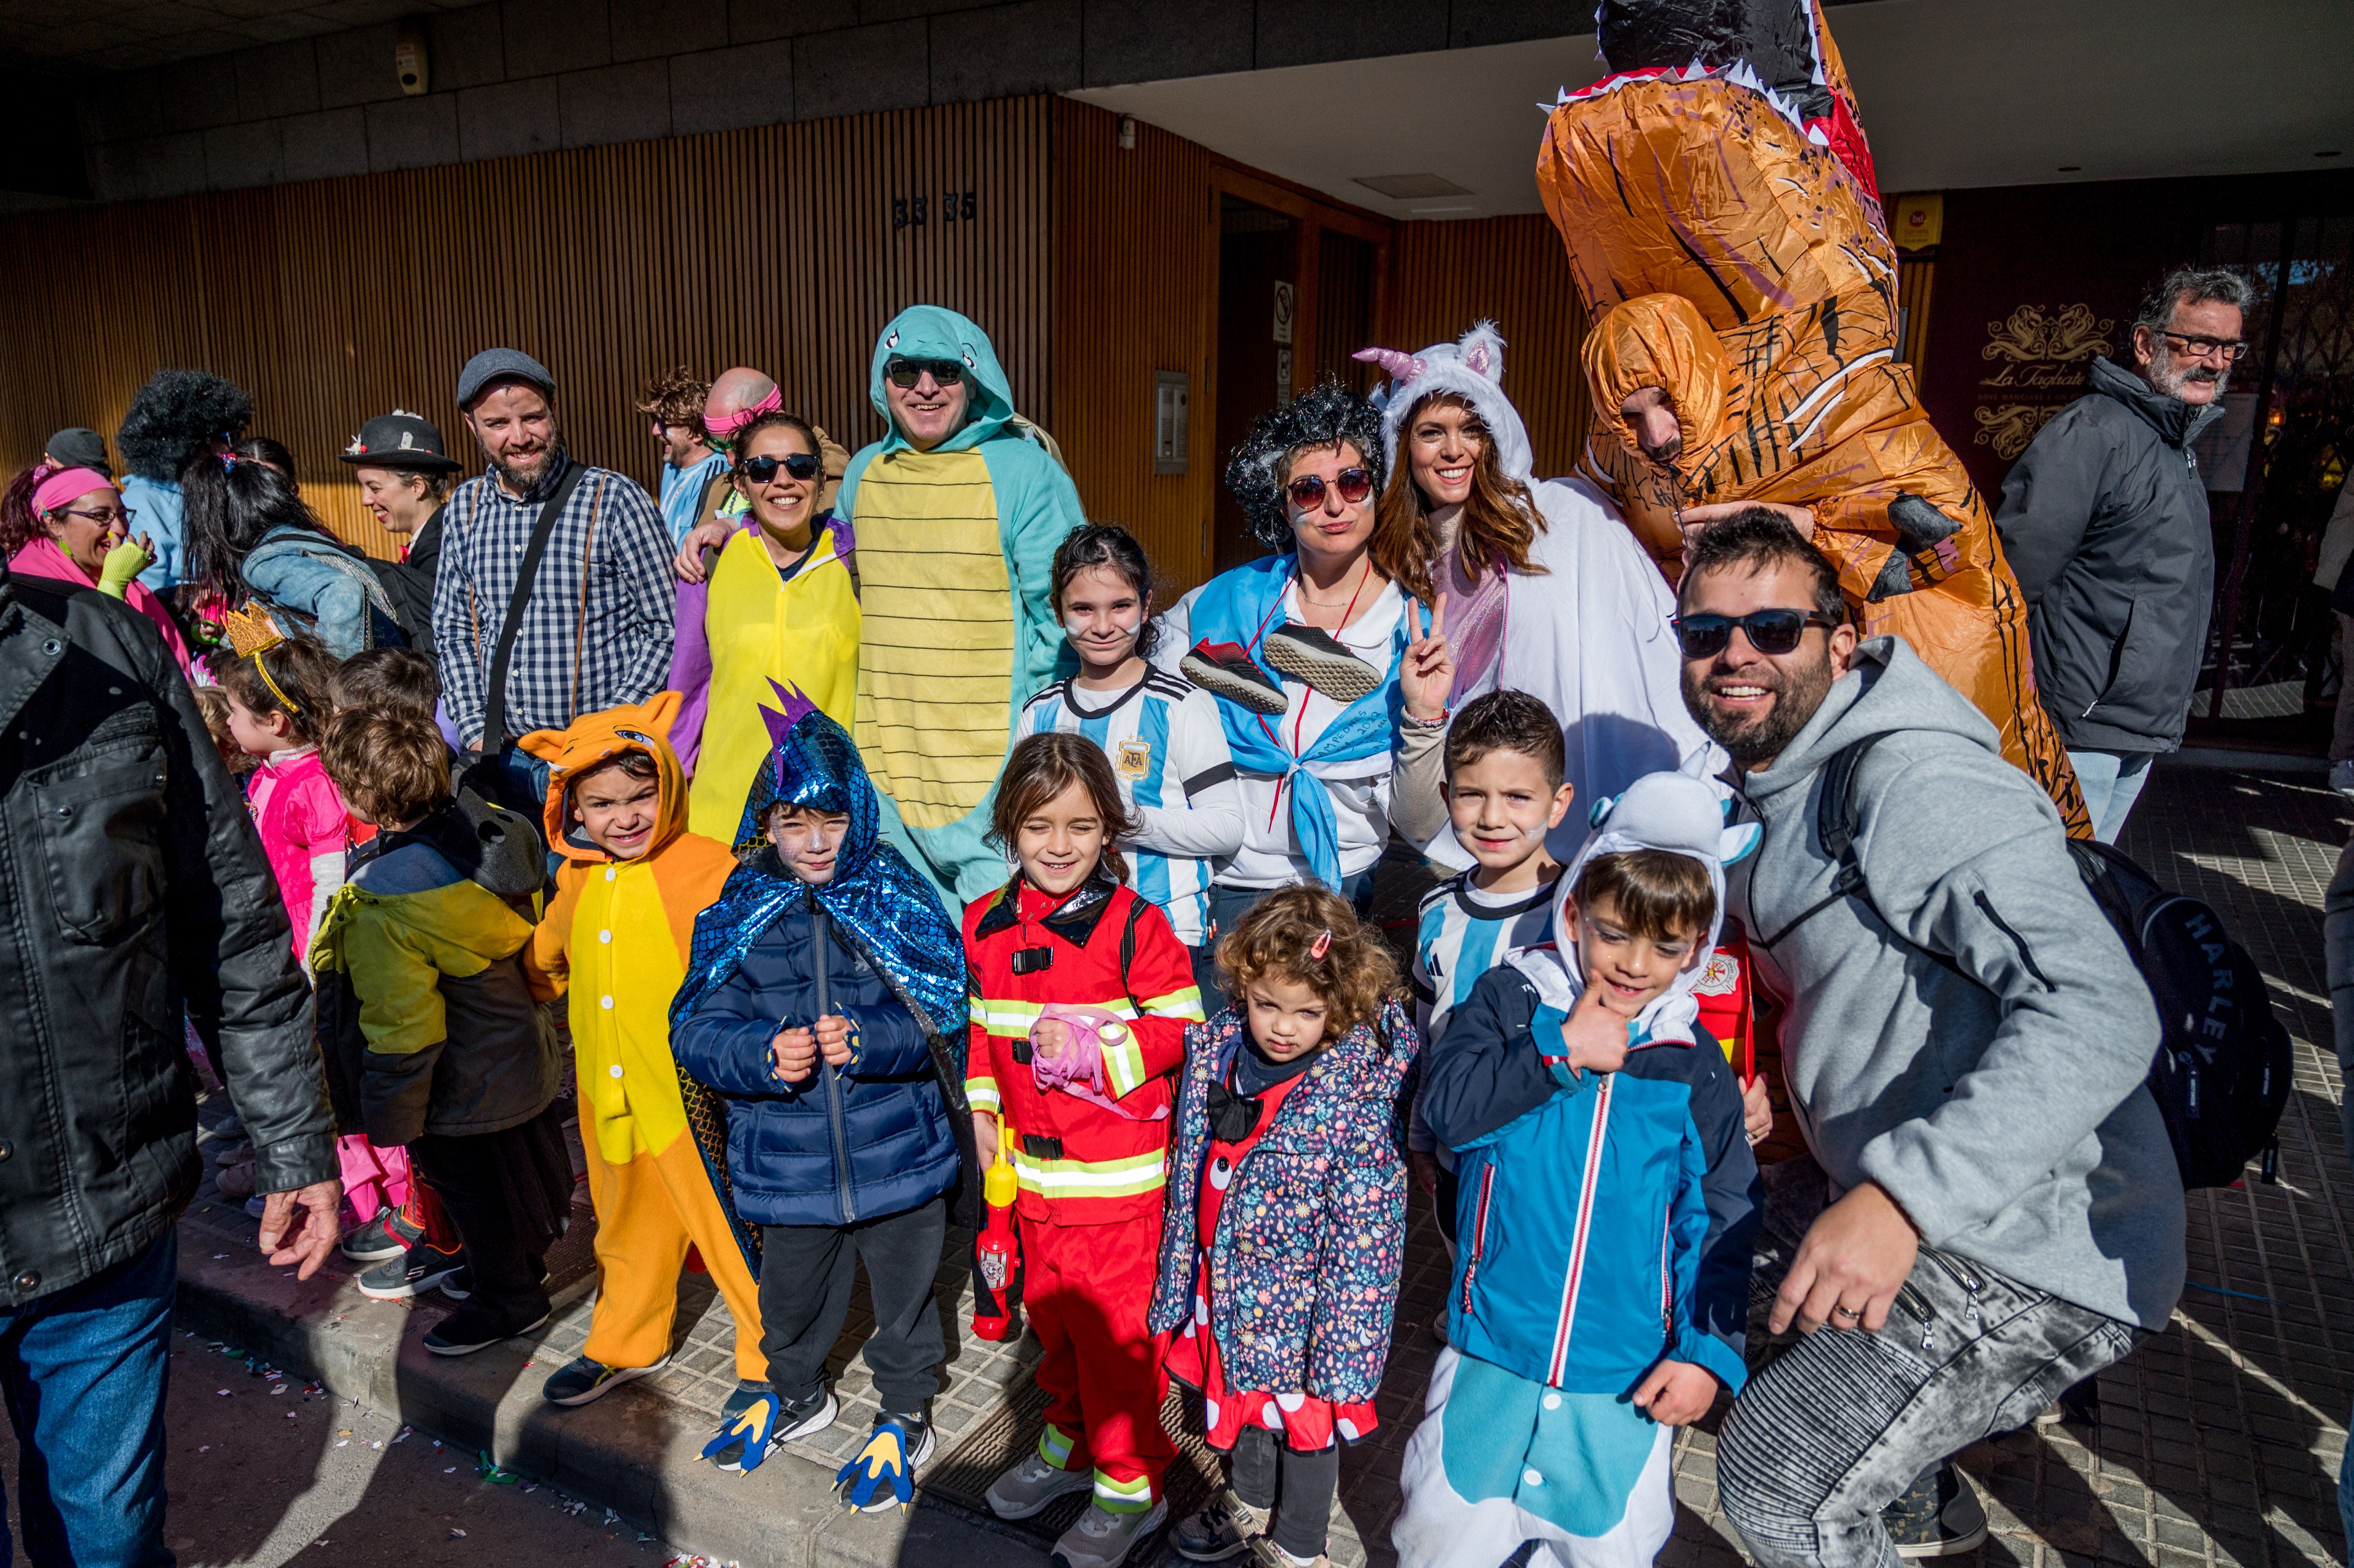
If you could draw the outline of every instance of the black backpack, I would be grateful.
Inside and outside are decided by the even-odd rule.
[[[2240,1180],[2249,1160],[2261,1158],[2264,1180],[2277,1180],[2277,1128],[2291,1085],[2293,1057],[2288,1033],[2274,1014],[2260,970],[2210,905],[2167,890],[2123,852],[2094,841],[2069,839],[2068,847],[2077,870],[2146,981],[2161,1023],[2160,1042],[2147,1081],[2160,1110],[2186,1189],[2228,1186]],[[1826,763],[1816,825],[1824,845],[1841,863],[1829,896],[1792,920],[1774,943],[1830,903],[1852,895],[1862,902],[1898,941],[1907,940],[1873,904],[1853,842],[1860,826],[1854,782],[1862,757],[1881,736],[1874,735],[1846,747]],[[1949,957],[1930,953],[1940,963],[1961,973]]]

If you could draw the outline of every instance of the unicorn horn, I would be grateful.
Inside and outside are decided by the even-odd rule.
[[[1372,347],[1357,351],[1352,357],[1357,361],[1378,365],[1394,381],[1402,383],[1416,378],[1423,373],[1425,366],[1419,359],[1399,351],[1380,347]]]

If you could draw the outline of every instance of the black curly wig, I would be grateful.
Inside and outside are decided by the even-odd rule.
[[[133,397],[117,436],[117,450],[127,471],[156,482],[176,482],[188,461],[205,450],[213,438],[241,431],[252,419],[253,405],[250,396],[225,378],[199,370],[169,367],[154,375]]]
[[[1376,494],[1386,483],[1382,414],[1371,402],[1332,379],[1326,379],[1298,397],[1255,418],[1244,440],[1231,452],[1224,476],[1226,486],[1244,510],[1253,535],[1268,548],[1280,551],[1292,547],[1294,542],[1279,472],[1288,455],[1303,448],[1331,447],[1343,440],[1355,447],[1373,476]]]

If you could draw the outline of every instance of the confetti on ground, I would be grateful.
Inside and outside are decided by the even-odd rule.
[[[517,1478],[512,1471],[499,1467],[487,1450],[478,1454],[477,1473],[479,1478],[497,1485],[514,1485]]]
[[[291,1421],[294,1421],[298,1420],[299,1416],[297,1412],[290,1411],[285,1414],[285,1419]]]
[[[451,1466],[445,1468],[442,1473],[446,1475],[455,1473],[457,1467]]]
[[[228,1255],[226,1254],[217,1254],[212,1255],[215,1260],[224,1259]]]
[[[464,1529],[452,1528],[450,1532],[451,1539],[461,1539],[466,1537],[467,1532]]]
[[[231,1391],[228,1389],[224,1388],[217,1391],[218,1396],[227,1397],[231,1395]]]
[[[346,1437],[345,1439],[339,1439],[335,1445],[337,1448],[347,1446],[349,1441]]]
[[[206,1453],[209,1451],[210,1445],[200,1446],[198,1450],[199,1454]]]
[[[618,1513],[609,1507],[605,1512],[604,1524],[609,1525],[616,1523],[619,1518]]]
[[[413,1434],[413,1428],[405,1425],[392,1441],[397,1445],[407,1440]]]

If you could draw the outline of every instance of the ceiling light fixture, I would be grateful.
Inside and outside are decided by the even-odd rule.
[[[1354,177],[1353,182],[1393,200],[1421,200],[1473,194],[1469,189],[1435,174],[1415,174]]]

